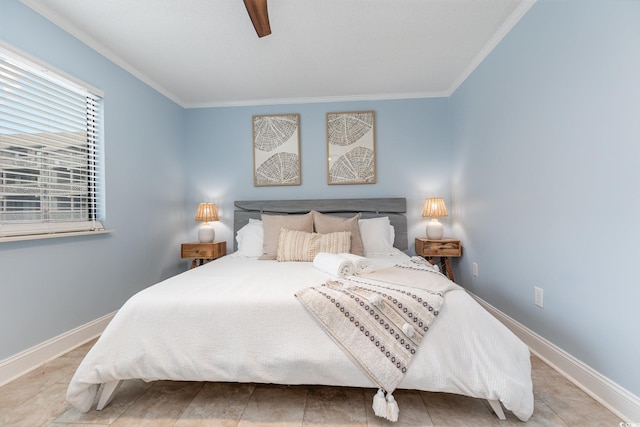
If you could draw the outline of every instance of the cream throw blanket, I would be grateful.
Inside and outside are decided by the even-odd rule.
[[[426,274],[441,274],[417,260],[413,259],[404,263],[362,276],[329,281],[320,286],[306,288],[296,293],[298,299],[342,349],[381,389],[374,399],[374,413],[396,422],[398,413],[397,406],[391,394],[403,378],[411,361],[436,317],[443,302],[443,292],[459,287],[452,282],[436,292],[420,288],[420,282]],[[384,391],[388,394],[385,402],[379,400],[384,398]]]

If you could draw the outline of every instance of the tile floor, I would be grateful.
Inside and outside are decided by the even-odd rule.
[[[24,427],[103,426],[167,426],[184,427],[207,426],[363,426],[507,426],[511,425],[534,426],[593,426],[616,427],[621,424],[618,418],[537,358],[532,356],[535,410],[529,422],[524,424],[507,411],[507,421],[501,421],[496,418],[485,401],[449,394],[398,390],[394,394],[400,405],[400,420],[394,424],[374,416],[371,405],[375,390],[367,389],[312,386],[285,386],[271,385],[160,381],[151,383],[135,380],[125,381],[110,405],[102,411],[92,411],[82,414],[70,406],[64,398],[67,385],[77,365],[91,346],[92,342],[61,356],[30,373],[0,388],[0,426]]]

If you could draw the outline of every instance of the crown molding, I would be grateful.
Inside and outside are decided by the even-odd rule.
[[[182,107],[189,109],[204,108],[242,107],[249,106],[272,105],[295,104],[329,103],[334,102],[355,102],[370,101],[393,100],[429,98],[445,98],[449,96],[444,92],[417,92],[415,93],[377,94],[342,96],[310,97],[288,98],[256,99],[252,100],[226,101],[203,103],[188,103]]]
[[[536,2],[538,0],[523,0],[514,11],[490,39],[487,43],[473,59],[467,67],[455,81],[447,92],[447,96],[451,96],[486,58],[527,12]]]
[[[19,0],[24,4],[74,37],[130,74],[164,96],[180,106],[184,108],[184,103],[161,85],[151,79],[114,52],[106,47],[87,33],[76,26],[56,12],[42,3],[37,2],[30,0]]]

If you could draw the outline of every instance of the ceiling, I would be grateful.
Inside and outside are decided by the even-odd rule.
[[[242,0],[21,0],[27,5],[185,108],[353,100],[384,99],[449,96],[463,81],[531,6],[535,0],[268,0],[268,6],[272,35],[258,39]]]

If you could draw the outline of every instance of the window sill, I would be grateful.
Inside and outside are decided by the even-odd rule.
[[[0,243],[7,242],[21,241],[36,240],[58,238],[81,236],[86,236],[106,234],[112,233],[115,230],[99,230],[97,231],[88,231],[68,232],[64,232],[45,234],[24,235],[20,236],[14,236],[0,237]]]

